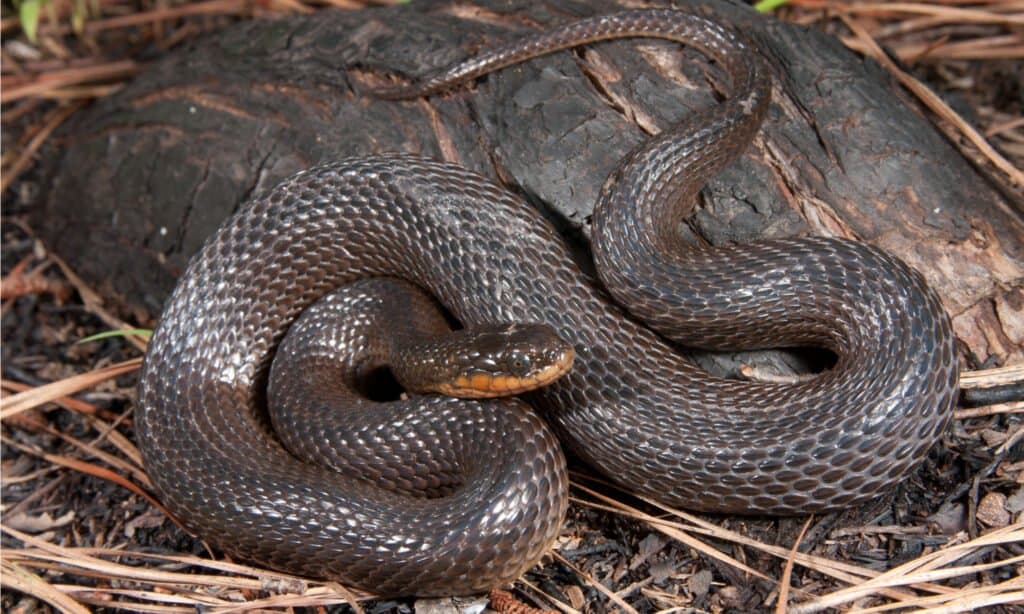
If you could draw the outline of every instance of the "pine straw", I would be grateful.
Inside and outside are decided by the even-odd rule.
[[[134,553],[116,549],[63,547],[2,525],[3,532],[23,542],[24,549],[4,549],[1,560],[5,570],[19,569],[22,577],[32,576],[38,580],[17,588],[55,605],[59,594],[93,606],[111,606],[142,612],[195,612],[199,607],[205,612],[224,613],[259,608],[313,607],[347,603],[358,608],[358,601],[368,599],[369,595],[268,570],[192,556]],[[93,584],[49,584],[38,574],[55,572],[75,577],[99,579],[118,588],[99,588]],[[272,595],[268,597],[252,597],[256,593]],[[137,565],[128,565],[118,561],[131,561]]]
[[[913,560],[885,571],[801,552],[799,537],[788,548],[766,543],[693,515],[644,500],[645,511],[590,475],[573,475],[573,505],[617,515],[657,532],[738,573],[776,586],[763,608],[809,613],[826,610],[956,612],[1024,601],[1022,548],[1024,524],[1018,522],[986,533],[931,536],[945,541]],[[3,587],[30,594],[64,612],[82,612],[87,604],[152,612],[231,612],[254,608],[275,609],[350,604],[357,612],[368,595],[267,570],[202,557],[133,551],[130,541],[113,548],[85,548],[57,544],[54,532],[33,535],[11,526],[5,514],[2,533],[21,545],[0,551]],[[48,137],[89,99],[109,94],[146,66],[136,57],[108,59],[99,54],[102,36],[130,27],[163,49],[234,19],[312,11],[326,5],[355,9],[370,3],[345,0],[306,2],[295,0],[212,0],[191,3],[157,2],[148,11],[127,0],[102,0],[102,14],[87,19],[75,45],[68,46],[70,2],[55,2],[57,23],[41,25],[39,46],[4,46],[0,91],[5,129],[26,117],[36,117],[2,156],[2,188],[5,193],[29,167]],[[907,71],[905,67],[1024,57],[1024,1],[910,3],[795,1],[783,13],[786,18],[834,29],[848,47],[875,58],[933,113],[937,124],[975,163],[1023,186],[1024,119],[980,108],[981,131],[974,128]],[[45,460],[46,466],[24,479],[57,472],[80,472],[111,482],[158,505],[134,444],[116,429],[131,419],[71,396],[139,367],[136,359],[36,387],[4,379],[0,415],[6,427],[49,434],[70,445],[74,455],[51,453],[6,437],[3,444]],[[52,265],[77,290],[88,311],[116,329],[129,327],[104,309],[102,299],[55,256],[29,271],[22,268],[21,293],[32,294],[53,289],[41,276]],[[615,591],[555,550],[550,556],[623,612],[634,612],[627,599],[638,591],[668,608],[686,608],[687,596],[665,594],[642,581]],[[82,416],[100,435],[89,442],[55,429],[36,413],[57,408]],[[1024,367],[1018,365],[988,372],[964,373],[963,388],[994,386],[1024,380]],[[958,425],[977,418],[1024,413],[1024,402],[1014,402],[957,410]],[[860,526],[833,532],[833,536],[880,533],[931,534],[932,527],[923,524],[898,527]],[[784,561],[780,579],[736,556],[748,550]],[[559,601],[525,579],[517,586],[565,612],[577,612],[580,606]],[[824,580],[801,588],[790,586],[790,576],[799,569]],[[1004,582],[980,582],[986,571],[1011,568],[1017,572]],[[20,31],[15,18],[3,18],[0,29],[8,42]],[[999,446],[1003,455],[1021,435],[1019,428]],[[995,462],[976,476],[974,484],[995,469]],[[5,297],[5,312],[14,301]]]
[[[706,542],[700,541],[695,535],[749,547],[813,571],[851,585],[847,588],[813,598],[787,586],[786,591],[794,590],[801,602],[789,610],[795,612],[817,612],[868,596],[887,600],[886,606],[874,606],[881,611],[912,606],[924,598],[936,605],[946,605],[962,595],[963,588],[954,588],[934,583],[934,581],[973,574],[983,570],[1024,562],[1024,556],[1012,556],[989,564],[939,569],[961,559],[990,549],[994,546],[1024,543],[1024,523],[1016,523],[966,542],[964,534],[958,534],[944,547],[884,573],[867,568],[786,549],[754,540],[683,511],[670,508],[647,498],[643,501],[667,513],[671,519],[656,517],[576,483],[575,487],[585,492],[591,499],[573,499],[576,503],[620,514],[644,523],[674,539],[681,540],[707,556],[722,560],[764,580],[767,576],[727,557]],[[989,604],[1012,603],[1021,600],[1024,587],[1019,577],[1016,581],[979,588],[977,598]]]

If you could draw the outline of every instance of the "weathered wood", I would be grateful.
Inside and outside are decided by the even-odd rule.
[[[472,0],[458,3],[418,2],[405,6],[243,23],[190,48],[168,55],[123,90],[75,117],[43,164],[43,195],[33,216],[36,228],[78,271],[124,303],[156,312],[189,257],[225,216],[291,173],[317,163],[350,155],[401,150],[452,160],[490,176],[545,208],[572,237],[586,236],[590,211],[599,187],[620,158],[648,135],[714,100],[715,67],[695,51],[655,40],[615,41],[546,57],[494,74],[451,94],[408,103],[382,102],[360,93],[394,75],[418,76],[484,48],[574,17],[614,10],[615,2]],[[1005,199],[962,158],[876,64],[859,58],[819,31],[774,21],[739,5],[716,1],[714,11],[752,37],[775,70],[775,99],[766,126],[743,159],[711,183],[685,233],[714,244],[810,232],[861,238],[891,250],[922,271],[943,297],[965,349],[974,362],[1024,361],[1024,221]]]

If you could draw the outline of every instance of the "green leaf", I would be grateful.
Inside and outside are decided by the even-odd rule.
[[[133,336],[137,336],[149,339],[153,332],[149,329],[135,328],[137,329],[125,329],[105,331],[97,334],[91,335],[80,340],[76,343],[86,343],[113,337]]]
[[[753,5],[756,10],[763,13],[767,13],[788,3],[788,0],[761,0]]]
[[[40,10],[43,0],[24,0],[20,3],[19,10],[19,18],[23,31],[30,42],[37,43],[37,32],[40,16]]]

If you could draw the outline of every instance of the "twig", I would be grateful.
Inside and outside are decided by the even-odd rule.
[[[3,437],[3,441],[6,445],[16,448],[22,452],[34,455],[54,464],[72,469],[113,483],[123,487],[146,500],[184,530],[184,525],[157,500],[143,488],[121,475],[109,469],[83,461],[58,455],[45,453],[7,438]]]
[[[782,576],[779,583],[779,589],[776,607],[776,614],[785,614],[788,606],[791,580],[796,554],[807,530],[811,524],[814,516],[812,515],[807,518],[796,539],[785,564]]]
[[[92,416],[101,416],[107,419],[117,419],[118,415],[114,413],[87,402],[68,396],[63,396],[50,401],[60,407],[83,415]],[[33,390],[37,387],[22,383],[5,379],[0,379],[0,387],[6,390],[12,391],[16,393]]]
[[[91,387],[99,383],[136,370],[140,367],[142,362],[142,358],[136,358],[86,373],[77,375],[26,391],[18,393],[0,400],[0,420],[6,419],[13,415]]]
[[[719,526],[682,511],[661,504],[651,499],[642,499],[646,502],[692,524],[692,526],[685,526],[677,522],[652,516],[622,502],[603,495],[574,482],[572,485],[609,504],[603,505],[580,499],[573,500],[591,507],[625,515],[643,521],[660,530],[666,527],[675,528],[678,532],[687,531],[729,541],[756,549],[784,560],[791,556],[788,549],[763,543]],[[867,578],[877,577],[877,571],[808,554],[798,552],[795,556],[795,562],[819,573],[827,575],[850,584],[856,584]],[[912,588],[938,593],[955,592],[952,588],[931,584],[919,584]],[[883,589],[885,593],[894,598],[909,598],[915,595],[899,589]],[[770,579],[759,571],[752,575],[766,579]],[[698,541],[704,549],[709,546]]]
[[[614,592],[609,589],[590,575],[578,567],[556,551],[552,551],[554,558],[567,567],[604,595],[625,612],[629,614],[639,614],[637,611]]]
[[[1017,414],[1024,413],[1024,400],[1019,402],[996,404],[973,408],[955,410],[954,415],[955,419],[960,420],[999,414]]]
[[[523,577],[517,581],[543,597],[553,604],[564,614],[582,614],[581,611],[574,608],[569,604],[565,603],[546,592]]]
[[[329,587],[270,570],[192,556],[142,553],[106,548],[73,548],[63,547],[1,525],[1,529],[26,545],[25,549],[5,548],[0,552],[4,562],[73,576],[102,578],[108,586],[112,584],[115,588],[56,585],[56,589],[75,594],[82,601],[110,607],[114,606],[137,611],[166,611],[168,607],[190,606],[189,612],[199,610],[220,613],[246,611],[256,608],[314,607],[350,603],[349,599],[363,600],[371,596],[366,593],[349,591],[346,598]],[[112,563],[100,557],[128,558],[141,561],[159,561],[175,565],[185,565],[213,570],[227,575],[176,572],[154,567]],[[269,597],[239,601],[240,592],[264,592],[268,590],[279,592]],[[100,596],[124,595],[145,601],[123,602],[99,601]],[[125,589],[129,582],[156,586],[160,592]],[[166,607],[155,603],[172,604]]]
[[[996,530],[977,538],[961,544],[955,544],[920,557],[852,587],[839,590],[808,603],[795,606],[792,611],[797,614],[808,614],[832,608],[875,592],[879,589],[908,585],[920,582],[928,582],[977,572],[1013,564],[1024,560],[1024,555],[1009,558],[991,563],[943,569],[936,569],[954,561],[979,548],[994,545],[999,545],[1024,541],[1024,525],[1018,524]]]
[[[960,374],[960,385],[962,389],[978,388],[1009,384],[1024,381],[1024,364],[1018,364],[989,369],[969,371]],[[1024,117],[1020,121],[1024,126]]]
[[[83,102],[79,101],[71,104],[59,106],[51,111],[44,122],[42,128],[35,133],[29,142],[20,152],[12,164],[5,170],[0,181],[0,192],[5,192],[12,184],[31,164],[35,155],[56,128],[75,112],[84,106]]]
[[[692,529],[676,523],[661,520],[643,513],[621,502],[601,494],[574,481],[573,486],[592,496],[608,503],[613,506],[605,509],[618,512],[626,511],[635,518],[648,522],[660,532],[712,558],[751,575],[770,582],[775,583],[775,579],[738,561],[690,535],[686,531]],[[576,501],[597,508],[603,508],[585,500],[573,499]],[[715,528],[725,533],[732,533],[717,526]],[[716,535],[712,532],[714,537],[723,537],[721,533]]]
[[[870,3],[831,3],[827,5],[832,9],[845,14],[868,14],[876,17],[893,16],[904,14],[913,14],[934,16],[956,23],[1000,24],[1014,26],[1024,25],[1024,15],[1014,14],[1001,14],[991,11],[940,5],[933,3],[886,2]]]
[[[28,97],[42,95],[49,91],[67,86],[121,79],[134,75],[141,69],[140,65],[132,60],[119,60],[106,64],[88,67],[48,72],[40,75],[33,81],[24,85],[9,87],[5,84],[0,85],[0,103],[6,103]]]
[[[40,577],[17,565],[0,562],[0,568],[3,572],[0,576],[0,584],[36,597],[48,603],[60,611],[69,614],[89,614],[89,610],[67,595],[57,590]]]

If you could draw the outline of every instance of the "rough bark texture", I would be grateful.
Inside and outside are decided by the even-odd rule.
[[[42,167],[43,194],[33,215],[36,229],[83,274],[121,302],[156,313],[188,258],[226,215],[292,173],[322,161],[366,153],[401,150],[456,161],[493,178],[545,208],[572,237],[586,237],[591,206],[606,176],[635,144],[693,110],[712,104],[720,73],[696,51],[652,40],[609,42],[546,57],[496,73],[451,94],[413,102],[387,103],[361,93],[395,75],[418,76],[487,47],[574,17],[615,10],[615,2],[471,0],[467,2],[417,2],[407,6],[243,23],[195,46],[167,56],[121,92],[78,114]],[[753,38],[775,70],[774,104],[763,130],[744,158],[705,188],[703,202],[685,231],[714,244],[810,232],[855,237],[886,247],[922,271],[943,298],[972,363],[1024,361],[1024,220],[960,155],[875,63],[860,59],[818,31],[778,22],[738,5],[718,1],[710,8]]]

